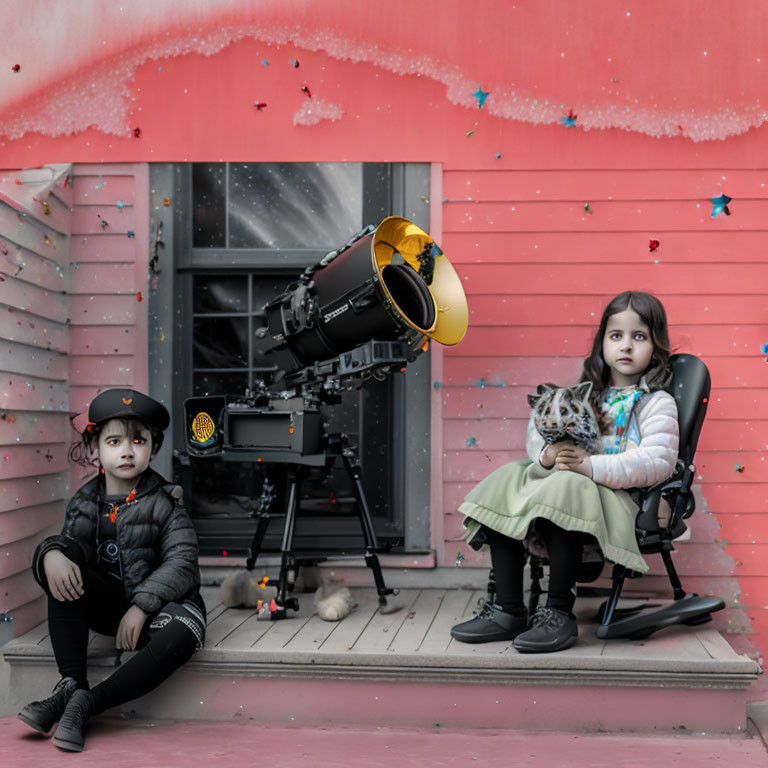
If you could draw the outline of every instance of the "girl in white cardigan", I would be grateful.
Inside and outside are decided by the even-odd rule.
[[[572,610],[575,597],[575,582],[584,547],[599,547],[603,557],[644,574],[648,569],[638,549],[633,527],[638,507],[625,489],[648,487],[663,481],[674,471],[678,453],[678,423],[675,399],[663,389],[668,377],[669,345],[666,314],[660,301],[648,293],[627,291],[614,298],[606,307],[589,356],[585,360],[581,382],[591,382],[612,430],[601,438],[602,452],[593,456],[569,440],[547,445],[529,421],[526,449],[531,460],[506,464],[481,481],[467,496],[459,508],[464,514],[469,543],[488,542],[497,586],[496,603],[486,603],[476,618],[452,627],[451,634],[460,641],[476,643],[511,639],[518,652],[553,652],[573,645],[579,633]],[[526,558],[525,546],[534,549],[544,545],[551,565],[547,605],[528,618],[523,600],[523,569]]]

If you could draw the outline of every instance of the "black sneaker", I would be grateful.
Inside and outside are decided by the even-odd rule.
[[[574,644],[578,636],[577,620],[570,614],[555,608],[546,607],[538,610],[531,618],[531,628],[516,637],[513,644],[520,653],[544,653],[560,651]]]
[[[46,734],[50,731],[54,724],[59,721],[70,699],[78,686],[76,680],[71,677],[61,678],[54,688],[51,697],[38,701],[34,701],[25,706],[17,715],[22,722],[39,732]]]
[[[85,725],[94,713],[94,696],[89,690],[80,689],[73,694],[61,717],[59,724],[53,736],[53,745],[65,751],[79,752],[83,750],[85,741],[84,736]]]
[[[504,611],[499,605],[485,602],[479,614],[474,618],[454,626],[450,631],[452,637],[462,642],[469,643],[480,643],[513,639],[526,629],[527,623],[526,614],[514,615]]]

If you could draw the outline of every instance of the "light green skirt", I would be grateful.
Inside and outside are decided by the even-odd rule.
[[[459,511],[465,514],[464,525],[467,529],[466,541],[471,541],[481,524],[514,539],[523,540],[528,536],[531,523],[537,518],[543,517],[567,530],[584,532],[594,537],[606,559],[645,574],[649,569],[638,549],[635,534],[635,522],[638,506],[626,491],[609,489],[578,473],[544,468],[530,460],[505,464],[486,477],[473,488],[459,507]]]

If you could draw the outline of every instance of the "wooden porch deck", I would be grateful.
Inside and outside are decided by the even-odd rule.
[[[258,621],[254,609],[227,609],[221,604],[218,587],[206,587],[203,594],[210,613],[205,646],[180,672],[154,693],[139,701],[134,710],[146,716],[203,719],[227,719],[270,710],[270,721],[355,723],[371,721],[389,725],[467,724],[466,716],[477,711],[478,727],[538,727],[537,705],[558,713],[560,729],[652,730],[682,727],[700,730],[736,732],[745,726],[746,690],[759,671],[754,661],[736,653],[714,627],[673,627],[642,641],[598,640],[588,619],[595,612],[600,600],[580,599],[576,605],[581,625],[578,644],[557,654],[518,654],[509,642],[468,645],[454,641],[448,632],[454,623],[471,616],[484,592],[465,589],[403,589],[397,599],[403,606],[393,614],[378,613],[375,589],[352,588],[358,607],[341,622],[327,622],[314,615],[311,594],[299,596],[300,610],[277,622]],[[26,700],[55,681],[52,651],[44,624],[6,646],[3,653],[21,687],[39,686],[25,694]],[[113,639],[95,635],[91,642],[92,678],[104,677],[115,662]],[[499,702],[506,702],[505,714],[500,714]]]

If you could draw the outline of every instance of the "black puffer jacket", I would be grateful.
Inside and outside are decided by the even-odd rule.
[[[125,596],[146,613],[154,614],[167,602],[178,602],[196,592],[200,585],[197,537],[189,517],[180,500],[171,494],[178,487],[168,483],[152,469],[147,469],[140,479],[135,498],[119,507],[116,522]],[[100,503],[104,490],[104,480],[97,476],[78,490],[68,504],[62,534],[45,539],[35,552],[34,561],[38,579],[43,578],[42,557],[49,549],[61,548],[64,538],[75,540],[82,548],[87,562],[93,562]]]

